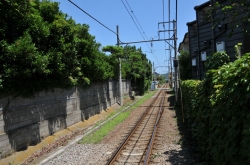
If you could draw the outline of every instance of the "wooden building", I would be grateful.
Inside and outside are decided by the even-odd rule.
[[[188,40],[185,40],[185,45],[188,41],[189,48],[190,62],[192,67],[191,74],[192,79],[203,79],[205,75],[206,71],[205,65],[207,58],[216,52],[221,51],[225,51],[229,56],[231,61],[237,60],[236,56],[235,45],[242,42],[241,53],[242,54],[250,51],[250,39],[249,35],[243,32],[249,25],[242,23],[238,23],[238,27],[233,28],[233,34],[232,31],[231,25],[235,23],[229,18],[221,19],[222,15],[221,10],[216,10],[211,6],[215,6],[216,1],[219,1],[222,6],[226,5],[231,2],[223,0],[211,0],[199,5],[194,7],[196,14],[196,20],[187,23],[188,29]],[[178,51],[183,50],[183,43],[184,42],[180,43]],[[236,20],[241,19],[243,12],[238,14]],[[187,37],[185,33],[183,41]]]

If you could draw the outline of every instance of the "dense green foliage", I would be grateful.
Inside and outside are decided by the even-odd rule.
[[[56,87],[66,88],[75,85],[80,85],[89,84],[91,80],[98,81],[106,79],[112,75],[111,69],[105,54],[99,51],[100,44],[95,42],[95,38],[88,33],[89,25],[84,25],[76,24],[74,20],[61,12],[57,2],[51,2],[45,0],[41,2],[37,0],[31,1],[26,0],[22,1],[16,0],[5,0],[1,1],[0,8],[1,13],[4,17],[1,19],[2,25],[0,30],[1,34],[0,48],[1,58],[0,57],[1,92],[7,94],[31,95],[35,92]]]
[[[73,87],[74,85],[85,86],[96,81],[103,81],[112,78],[117,78],[117,60],[116,56],[108,56],[100,50],[101,45],[95,41],[95,37],[89,34],[89,26],[85,24],[78,24],[70,17],[60,11],[58,2],[52,2],[48,0],[21,0],[2,0],[0,4],[1,25],[0,28],[0,90],[1,96],[12,94],[12,95],[31,96],[35,93],[44,90],[52,89],[56,87],[63,88]],[[130,78],[136,81],[142,79],[140,82],[147,80],[148,73],[147,68],[150,72],[150,66],[147,61],[145,56],[141,56],[137,59],[136,55],[130,53],[129,60],[133,62],[132,68],[127,67],[123,69],[124,78]]]
[[[137,50],[135,46],[117,47],[119,46],[105,46],[104,48],[103,46],[103,51],[111,53],[110,58],[112,65],[115,70],[115,77],[119,78],[118,77],[119,73],[119,63],[118,59],[120,58],[121,60],[122,72],[122,78],[125,79],[129,79],[134,83],[135,83],[137,88],[138,88],[140,94],[143,95],[148,89],[151,83],[152,74],[151,71],[152,66],[150,62],[146,57],[147,56],[141,52],[143,51],[139,48]]]
[[[191,78],[191,69],[190,58],[189,53],[185,52],[186,51],[181,51],[180,55],[178,57],[179,63],[180,79],[183,80],[187,80]]]
[[[198,112],[193,108],[197,103],[197,98],[199,97],[198,94],[197,90],[189,90],[192,89],[196,89],[198,88],[201,81],[197,80],[186,80],[181,82],[182,92],[183,99],[183,103],[185,106],[185,116],[188,121],[188,123],[192,123],[194,120],[196,116],[196,112]]]
[[[167,74],[163,75],[160,75],[156,78],[159,83],[161,84],[165,84],[166,83],[166,79],[167,79],[169,78],[165,76],[169,75]]]
[[[189,125],[192,126],[192,133],[197,142],[197,149],[201,155],[203,161],[209,164],[250,164],[250,130],[250,113],[249,109],[250,105],[250,87],[249,83],[250,77],[250,72],[249,68],[250,60],[250,55],[249,53],[234,62],[228,63],[222,60],[220,64],[224,64],[223,66],[215,65],[209,69],[205,79],[201,82],[187,81],[182,82],[183,96],[186,109],[186,116],[191,119]],[[226,55],[220,56],[213,56],[213,57],[208,66],[212,66],[211,64],[219,61],[223,58],[227,59]]]
[[[217,52],[215,53],[211,56],[209,56],[205,66],[207,70],[211,70],[217,69],[226,64],[230,62],[230,59],[228,55],[224,52]],[[210,72],[212,71],[208,71],[207,77],[205,78],[209,78],[208,77],[209,72]]]
[[[211,12],[217,13],[218,16],[217,17],[214,21],[215,21],[216,25],[223,23],[228,23],[230,31],[230,36],[232,36],[236,28],[240,27],[243,32],[250,33],[249,25],[250,23],[250,18],[249,20],[250,15],[250,11],[249,9],[250,5],[250,1],[248,0],[229,0],[227,1],[217,1],[213,6]]]

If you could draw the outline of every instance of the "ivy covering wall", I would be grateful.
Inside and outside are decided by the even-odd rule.
[[[183,95],[185,111],[188,125],[192,128],[192,133],[197,143],[197,150],[201,157],[204,164],[250,164],[250,103],[250,53],[245,54],[239,59],[233,62],[229,62],[229,57],[224,53],[215,53],[207,63],[208,72],[205,79],[201,82],[193,80],[189,80],[182,82]]]

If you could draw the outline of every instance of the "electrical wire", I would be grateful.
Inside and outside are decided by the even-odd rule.
[[[134,23],[136,26],[139,32],[139,31],[144,40],[146,40],[145,38],[146,37],[147,38],[147,37],[144,31],[141,26],[137,18],[136,17],[128,2],[127,2],[127,0],[125,0],[128,6],[128,7],[125,4],[123,0],[121,0],[128,13],[127,11],[129,14]],[[159,62],[156,55],[154,54],[154,51],[149,47],[149,45],[146,43],[152,54],[153,54],[153,56],[155,57],[156,61],[159,64]],[[134,16],[137,22],[137,23],[135,21],[132,15],[130,14],[133,13]],[[143,35],[141,31],[142,29],[143,33],[145,34],[145,37]],[[131,13],[129,12],[129,9],[131,10]],[[138,27],[138,25],[140,26],[140,28]],[[141,30],[140,30],[141,27]],[[129,7],[129,9],[128,8]],[[137,24],[139,24],[137,25]],[[147,39],[148,40],[148,39]]]
[[[133,17],[130,13],[127,7],[123,1],[124,0],[121,0],[123,4],[130,16],[137,28],[144,40],[145,40],[145,39],[140,30]]]
[[[132,9],[127,1],[128,0],[125,0],[128,6],[131,11],[131,12],[133,15],[136,21],[141,29],[147,40],[148,40],[148,38],[145,32],[139,22]]]
[[[83,12],[93,19],[107,29],[113,33],[117,35],[117,33],[112,30],[99,21],[88,13],[81,8],[73,2],[71,0],[67,0],[71,3]]]

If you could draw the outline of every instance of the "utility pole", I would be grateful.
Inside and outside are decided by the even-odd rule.
[[[122,93],[122,83],[121,68],[121,60],[119,56],[119,90],[120,102],[120,106],[123,106],[123,102],[122,95],[123,91]],[[116,28],[117,32],[117,46],[121,45],[118,43],[120,43],[119,38],[119,27],[117,24]]]
[[[179,99],[178,92],[179,87],[178,76],[178,61],[176,61],[177,67],[175,64],[174,68],[175,66],[174,71],[175,69],[175,81],[174,79],[175,83],[175,89],[176,103],[178,102],[178,97]],[[177,60],[177,41],[176,43],[177,39],[177,35],[176,30],[177,32],[176,26],[176,22],[174,19],[173,21],[174,37],[174,59]]]
[[[155,76],[154,78],[155,74],[154,61],[153,63],[153,81],[155,81]]]

